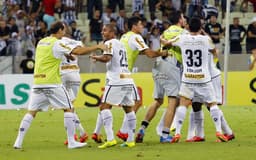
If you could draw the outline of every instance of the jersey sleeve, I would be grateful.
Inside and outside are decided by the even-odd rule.
[[[137,34],[137,35],[132,36],[129,41],[129,43],[132,49],[142,51],[149,48],[145,42],[141,35]]]
[[[113,41],[109,40],[111,41],[106,41],[105,44],[107,46],[107,50],[102,53],[105,55],[112,55],[113,57],[113,44],[114,46]]]
[[[53,46],[53,54],[55,58],[62,59],[64,55],[69,55],[72,51],[75,48],[79,46],[75,43],[69,43],[69,41],[62,40],[58,40],[58,42],[57,40]]]
[[[214,43],[213,43],[211,38],[208,36],[206,36],[206,39],[208,43],[207,42],[209,50],[211,50],[215,48],[215,47]]]
[[[183,38],[179,35],[180,36],[177,36],[171,39],[170,41],[171,41],[173,46],[181,46],[181,38]]]

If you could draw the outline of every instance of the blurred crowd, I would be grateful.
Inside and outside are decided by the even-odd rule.
[[[169,18],[172,13],[176,10],[181,10],[187,17],[197,16],[201,17],[205,24],[203,27],[207,33],[212,37],[213,41],[216,45],[221,45],[220,42],[224,35],[224,26],[218,21],[218,16],[225,17],[226,4],[226,0],[215,0],[213,4],[209,4],[208,0],[147,0],[132,0],[132,4],[131,8],[127,8],[125,0],[108,0],[108,4],[104,5],[102,0],[88,0],[84,3],[83,0],[4,0],[2,6],[2,10],[0,18],[0,56],[21,55],[26,55],[28,50],[34,53],[37,42],[43,37],[47,36],[50,25],[58,18],[67,24],[71,38],[83,41],[94,41],[98,42],[102,41],[101,30],[104,24],[111,23],[115,25],[118,32],[118,37],[127,31],[127,12],[131,12],[133,16],[138,16],[142,18],[144,26],[144,30],[142,36],[152,49],[156,50],[160,48],[159,37],[162,32],[171,25]],[[251,53],[252,45],[256,43],[256,18],[253,19],[248,27],[239,23],[239,18],[235,17],[230,27],[230,37],[231,53],[242,53],[241,43],[246,37],[246,49],[247,53]],[[256,0],[244,0],[240,1],[234,0],[231,3],[231,12],[238,8],[242,12],[248,12],[248,4],[252,4],[256,13]],[[82,12],[87,13],[89,22],[89,26],[82,27],[89,27],[89,34],[87,35],[80,30],[77,25],[78,14]],[[149,16],[145,16],[145,9],[148,9]],[[161,18],[155,14],[161,12]],[[222,11],[220,16],[218,11]],[[148,7],[144,7],[147,3]]]

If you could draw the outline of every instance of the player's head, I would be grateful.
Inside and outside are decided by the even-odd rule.
[[[64,22],[58,21],[52,24],[50,29],[50,33],[55,35],[55,37],[60,39],[61,38],[65,35],[65,25],[62,23]]]
[[[184,20],[183,13],[180,11],[176,11],[171,15],[170,20],[170,22],[173,24],[182,26],[182,28],[184,24]]]
[[[199,32],[201,29],[201,20],[199,18],[195,17],[194,17],[190,20],[189,25],[190,32]]]
[[[101,31],[104,40],[107,41],[105,40],[113,39],[115,36],[117,32],[116,27],[110,24],[107,24],[103,26],[102,33]]]
[[[137,33],[142,33],[143,29],[143,27],[142,23],[141,18],[137,17],[132,17],[128,19],[128,28],[129,30],[134,32]]]

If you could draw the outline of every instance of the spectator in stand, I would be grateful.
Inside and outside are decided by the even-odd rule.
[[[248,54],[250,54],[251,53],[253,48],[255,48],[256,44],[256,17],[254,17],[249,25],[247,30],[246,45],[246,49]]]
[[[251,2],[253,6],[253,10],[254,8],[253,12],[256,12],[256,0],[243,0],[241,3],[241,10],[245,12],[249,11],[248,10],[248,2]]]
[[[103,10],[103,4],[102,0],[87,0],[87,7],[88,19],[91,20],[93,19],[95,15],[94,15],[96,10],[98,10],[100,14],[100,18]]]
[[[108,0],[108,6],[110,6],[113,13],[117,12],[116,11],[117,5],[119,9],[120,12],[120,10],[124,10],[125,8],[125,1],[123,0]]]
[[[18,27],[16,23],[16,19],[14,17],[10,17],[8,20],[8,26],[10,29],[10,35],[14,32],[19,33],[19,31]]]
[[[48,28],[49,30],[51,25],[54,21],[55,23],[55,16],[54,18],[55,9],[60,8],[61,6],[61,1],[59,0],[43,0],[42,6],[44,10],[43,20],[47,23]]]
[[[63,0],[62,3],[63,11],[62,13],[64,21],[68,24],[71,24],[69,23],[76,20],[76,0]]]
[[[49,33],[48,34],[47,23],[45,21],[41,20],[40,22],[39,20],[39,27],[35,32],[36,46],[37,44],[37,42],[48,35]]]
[[[102,37],[101,32],[103,25],[103,23],[100,17],[100,12],[99,10],[95,10],[94,14],[94,18],[92,19],[91,20],[89,24],[90,30],[90,36],[91,36],[90,40],[92,41],[96,41],[98,44],[101,40],[102,42]]]
[[[221,7],[222,15],[222,19],[226,18],[225,17],[226,10],[227,0],[221,0]],[[220,0],[215,0],[215,6],[218,7],[219,5]]]
[[[76,21],[72,21],[70,24],[71,30],[71,38],[77,41],[81,41],[84,42],[85,40],[85,38],[83,32],[81,30],[77,29],[77,25]]]
[[[19,33],[18,32],[19,36],[24,36],[25,32],[26,18],[25,19],[26,13],[22,10],[18,10],[16,13],[16,23],[18,27]]]
[[[202,1],[200,0],[191,0],[189,4],[188,11],[188,17],[199,16],[201,14],[202,6]]]
[[[19,35],[15,32],[13,32],[10,37],[8,41],[8,45],[6,49],[6,55],[9,56],[21,56],[23,52],[22,53],[22,48],[21,43],[19,39]]]
[[[132,3],[132,13],[138,12],[141,17],[144,17],[144,0],[133,0]]]
[[[23,35],[21,39],[22,39],[21,43],[23,52],[24,53],[28,50],[30,50],[34,52],[35,52],[35,46],[36,40],[35,36],[34,29],[32,26],[28,25],[27,25],[25,30],[25,34]]]
[[[22,69],[22,73],[25,74],[30,74],[34,73],[34,68],[35,62],[33,58],[32,59],[33,55],[33,52],[30,50],[29,49],[26,53],[27,57],[26,59],[22,60],[20,64],[20,68]]]
[[[159,2],[159,0],[148,0],[149,9],[150,15],[150,17],[155,17],[156,7],[156,6]]]
[[[36,13],[36,15],[40,17],[41,19],[43,15],[42,6],[42,0],[32,0],[31,3],[29,11],[29,14]]]
[[[234,18],[233,19],[233,24],[230,25],[230,34],[229,32],[230,38],[229,37],[230,41],[230,53],[237,54],[241,54],[242,52],[241,42],[244,40],[245,36],[246,30],[243,26],[239,24],[239,19],[240,18],[236,17]]]
[[[223,34],[223,30],[221,24],[217,23],[217,17],[215,15],[211,15],[209,23],[207,23],[205,27],[205,31],[211,38],[213,42],[216,46],[217,50],[218,48],[221,54],[222,52],[222,46],[220,42],[220,40]]]
[[[5,56],[6,54],[6,50],[9,38],[10,38],[10,30],[8,26],[6,25],[6,21],[4,20],[0,20],[0,56]]]
[[[156,6],[156,8],[160,10],[161,11],[163,16],[167,16],[168,18],[169,20],[171,16],[176,10],[173,6],[171,1],[170,0],[166,1],[164,0],[160,0],[160,1]]]
[[[149,39],[150,49],[155,50],[153,51],[158,51],[160,48],[160,29],[156,26],[154,26],[151,31],[150,37]]]
[[[117,15],[116,14],[112,12],[112,10],[111,6],[106,6],[104,13],[102,15],[103,25],[110,24],[110,19],[112,18],[116,19],[117,17]]]
[[[216,15],[214,16],[218,17],[218,13],[219,11],[217,7],[209,4],[207,5],[203,5],[201,15],[200,16],[202,17],[207,21],[210,19],[211,15]]]
[[[123,34],[128,30],[125,28],[125,22],[126,24],[128,22],[128,18],[126,17],[126,13],[124,9],[123,10],[119,10],[119,15],[116,20],[117,20],[117,27],[120,32],[121,36]]]

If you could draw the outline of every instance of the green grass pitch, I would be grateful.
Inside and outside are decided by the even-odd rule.
[[[163,109],[160,109],[148,128],[144,139],[144,143],[138,144],[133,148],[122,148],[119,146],[122,142],[118,138],[118,145],[107,149],[98,149],[96,143],[89,138],[88,144],[85,148],[70,150],[66,148],[63,144],[66,136],[63,125],[63,111],[51,111],[39,113],[28,131],[24,141],[22,150],[16,150],[12,147],[17,134],[20,121],[27,110],[0,110],[0,160],[169,160],[191,160],[195,159],[202,160],[256,160],[256,107],[221,107],[228,122],[236,135],[236,139],[230,142],[224,143],[216,143],[215,129],[208,111],[204,108],[205,118],[205,129],[206,141],[199,143],[189,143],[185,142],[187,130],[188,114],[182,130],[182,137],[181,142],[174,144],[163,144],[159,143],[159,138],[156,134],[155,127],[161,116]],[[90,135],[93,131],[95,124],[98,111],[98,108],[79,108],[77,111],[82,123],[86,130]],[[114,118],[114,133],[118,130],[122,122],[123,112],[121,109],[114,107],[112,110]],[[147,108],[141,108],[137,114],[137,129],[139,128],[141,120],[143,120]],[[101,131],[104,135],[104,130]]]

